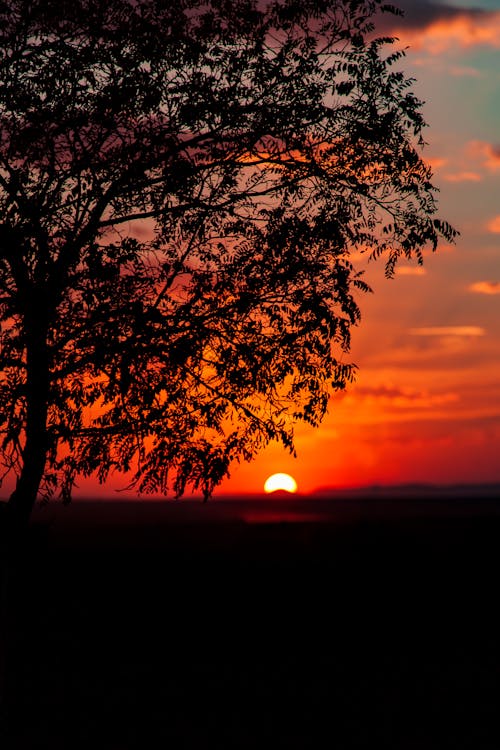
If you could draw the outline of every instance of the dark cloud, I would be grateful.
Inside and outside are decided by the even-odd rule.
[[[437,21],[442,21],[451,20],[459,16],[465,15],[469,17],[485,17],[491,12],[484,9],[472,8],[467,8],[449,5],[444,5],[439,2],[431,0],[393,0],[393,5],[403,10],[404,15],[403,19],[388,13],[382,15],[377,26],[378,31],[382,30],[387,31],[394,28],[400,28],[403,24],[405,28],[422,29]]]

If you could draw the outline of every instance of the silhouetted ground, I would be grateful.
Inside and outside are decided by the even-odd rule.
[[[464,747],[479,750],[500,747],[500,629],[497,615],[500,563],[500,500],[382,502],[308,501],[306,513],[300,501],[264,503],[196,505],[82,505],[37,513],[10,583],[16,599],[11,603],[7,681],[6,747],[19,748],[209,748],[361,748],[442,749]]]

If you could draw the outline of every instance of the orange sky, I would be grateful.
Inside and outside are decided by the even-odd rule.
[[[356,384],[331,399],[330,412],[320,429],[297,428],[297,459],[272,445],[253,464],[237,466],[220,491],[259,491],[270,472],[285,471],[294,475],[302,492],[309,492],[320,486],[349,486],[375,483],[428,482],[500,482],[500,1],[460,0],[448,8],[445,3],[406,0],[407,17],[392,29],[409,48],[403,67],[417,78],[416,92],[426,102],[424,112],[428,123],[426,157],[434,166],[436,183],[440,188],[440,213],[462,232],[455,247],[440,247],[436,255],[427,256],[424,269],[404,265],[394,280],[385,280],[382,267],[370,263],[366,274],[376,293],[360,300],[363,316],[361,325],[354,333],[351,359],[360,367]]]
[[[382,264],[366,264],[366,279],[372,286],[375,294],[361,297],[362,325],[353,332],[351,360],[360,367],[356,384],[332,398],[328,415],[319,429],[297,427],[297,459],[273,444],[252,463],[233,466],[231,477],[223,483],[217,493],[261,492],[266,478],[274,472],[288,472],[296,478],[300,491],[306,493],[323,486],[339,487],[412,482],[436,482],[440,483],[500,481],[500,315],[500,8],[497,0],[456,0],[452,8],[437,0],[406,0],[407,18],[384,30],[400,35],[402,45],[411,45],[401,67],[417,78],[416,94],[426,102],[424,111],[429,127],[426,133],[427,146],[424,155],[434,166],[436,184],[441,188],[440,214],[462,232],[456,246],[441,246],[435,255],[428,254],[424,268],[403,264],[392,281],[384,278]],[[94,482],[81,483],[80,495],[95,491]],[[109,494],[123,482],[111,481],[99,492]]]

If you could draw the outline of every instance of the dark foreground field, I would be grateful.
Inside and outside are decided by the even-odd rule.
[[[83,505],[37,512],[30,534],[10,567],[4,602],[7,652],[5,668],[2,747],[67,749],[101,747],[117,750],[132,748],[306,748],[497,749],[500,745],[500,632],[498,615],[500,559],[500,499],[414,499],[403,502],[377,500],[333,501],[326,498],[320,501],[217,503],[211,505]]]

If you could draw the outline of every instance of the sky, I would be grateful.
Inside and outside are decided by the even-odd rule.
[[[500,0],[399,0],[406,17],[384,16],[377,31],[399,37],[398,47],[408,47],[401,68],[416,79],[413,90],[424,102],[423,111],[428,124],[424,157],[434,167],[434,183],[439,187],[439,214],[461,232],[454,247],[442,242],[436,253],[427,252],[424,267],[404,262],[392,280],[385,279],[383,263],[359,261],[375,293],[359,297],[363,321],[353,332],[351,353],[343,358],[358,365],[357,383],[332,396],[327,417],[319,428],[296,427],[297,458],[273,443],[254,461],[233,466],[230,476],[214,494],[260,493],[268,476],[279,471],[289,473],[297,480],[299,492],[306,494],[321,488],[339,488],[412,483],[486,483],[500,480]],[[113,477],[97,493],[108,496],[127,482]],[[80,482],[75,497],[96,493],[96,481]]]
[[[353,332],[351,355],[345,357],[359,366],[356,384],[332,397],[327,417],[319,428],[296,428],[297,459],[273,444],[252,463],[236,466],[218,492],[259,492],[270,473],[288,472],[297,480],[299,492],[308,493],[322,487],[344,487],[421,482],[442,484],[500,482],[500,0],[408,0],[395,3],[406,10],[404,19],[386,16],[379,30],[400,37],[400,46],[409,47],[401,68],[417,79],[413,90],[425,102],[423,110],[428,125],[423,156],[434,166],[434,182],[440,189],[438,213],[461,232],[455,246],[441,244],[435,254],[427,253],[423,268],[404,263],[393,280],[386,280],[382,263],[365,263],[366,277],[375,293],[359,298],[363,321]]]

